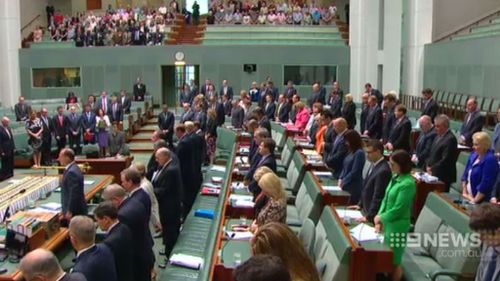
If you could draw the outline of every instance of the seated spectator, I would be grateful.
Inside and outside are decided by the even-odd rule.
[[[33,42],[41,42],[43,38],[43,31],[41,27],[42,26],[37,26],[35,30],[33,32]]]
[[[292,280],[288,271],[282,260],[278,257],[271,255],[255,255],[236,268],[233,273],[234,281],[251,281],[255,280],[264,281],[290,281]]]
[[[259,227],[251,241],[251,245],[254,255],[269,254],[281,258],[289,272],[292,280],[303,281],[319,281],[320,279],[316,268],[307,253],[302,243],[297,236],[287,225],[277,222],[271,222],[263,226]]]
[[[462,196],[473,203],[489,202],[494,187],[499,170],[498,162],[491,147],[492,140],[486,132],[478,132],[473,135],[473,147],[474,151],[470,156],[465,169],[462,179]]]
[[[262,176],[259,181],[258,184],[262,190],[263,194],[264,192],[268,198],[267,202],[262,208],[250,227],[250,231],[255,233],[259,228],[264,226],[272,222],[276,222],[285,223],[286,219],[287,204],[286,199],[286,194],[284,189],[281,184],[279,177],[273,173],[267,173]]]
[[[343,168],[339,178],[338,186],[350,193],[350,200],[351,204],[356,204],[360,200],[362,188],[362,174],[365,162],[365,153],[363,150],[361,137],[355,130],[349,130],[344,134],[345,143],[347,147],[348,153],[343,162]]]

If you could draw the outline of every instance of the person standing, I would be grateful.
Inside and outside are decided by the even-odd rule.
[[[68,120],[67,116],[64,115],[64,110],[62,106],[58,106],[57,108],[57,112],[59,112],[53,117],[54,135],[56,140],[57,146],[57,153],[59,154],[60,151],[66,146],[66,142],[68,137],[67,131],[68,125]]]
[[[391,169],[394,175],[386,189],[384,197],[378,213],[374,219],[375,228],[377,232],[383,232],[385,238],[384,243],[389,245],[394,252],[393,263],[395,268],[392,274],[392,280],[396,281],[402,279],[403,273],[401,263],[406,245],[404,238],[401,243],[398,237],[405,237],[410,229],[411,219],[411,215],[416,192],[416,183],[411,173],[412,166],[410,154],[403,150],[397,150],[391,154],[390,159]],[[394,235],[399,233],[399,236]]]
[[[377,98],[374,94],[368,98],[368,103],[369,107],[368,112],[365,123],[365,130],[362,134],[371,137],[369,138],[379,139],[382,137],[383,121],[383,115],[382,111],[380,107],[377,103]]]
[[[360,132],[362,135],[365,131],[366,127],[366,119],[368,115],[369,111],[369,107],[370,108],[368,104],[369,95],[366,93],[365,92],[362,96],[361,112],[360,117]]]
[[[131,99],[130,98],[125,90],[122,90],[120,93],[120,97],[119,102],[123,111],[124,114],[130,114],[131,103]]]
[[[167,104],[164,104],[162,108],[162,112],[159,114],[158,119],[158,126],[162,133],[162,139],[164,139],[168,144],[170,148],[173,148],[173,139],[174,129],[175,117],[173,113],[168,110],[168,108]]]
[[[84,112],[81,116],[81,121],[83,132],[83,141],[84,145],[91,144],[95,144],[95,140],[96,136],[95,137],[96,129],[96,114],[94,113],[90,104],[86,104],[85,107]]]
[[[51,165],[52,161],[51,151],[52,139],[52,135],[53,127],[51,118],[49,117],[47,108],[42,108],[41,115],[41,122],[43,129],[42,137],[41,156],[41,161],[43,165]]]
[[[468,147],[472,147],[472,136],[477,132],[481,131],[485,122],[485,117],[481,115],[481,113],[478,109],[477,99],[473,98],[469,98],[467,102],[467,113],[461,127],[460,132],[460,139],[459,143]]]
[[[68,129],[67,127],[68,132],[67,133],[69,137],[69,146],[74,150],[76,154],[80,154],[81,150],[80,141],[81,137],[81,133],[82,121],[81,116],[76,113],[76,108],[72,105],[70,108],[70,113],[68,116]]]
[[[123,123],[123,111],[121,105],[118,101],[118,98],[114,95],[113,94],[111,105],[109,109],[109,112],[107,112],[108,117],[110,118],[110,122],[115,123],[115,122],[121,124]]]
[[[61,198],[62,212],[65,219],[69,222],[73,216],[82,215],[87,215],[87,205],[84,192],[84,177],[82,172],[74,160],[76,158],[73,150],[69,148],[61,149],[58,159],[61,165],[65,167],[65,168],[61,182]]]
[[[133,93],[135,102],[136,101],[144,101],[144,97],[146,93],[146,85],[142,83],[142,81],[140,77],[137,77],[136,82],[133,87]]]
[[[341,116],[346,120],[348,125],[347,128],[351,130],[355,128],[356,124],[356,105],[353,101],[353,96],[349,93],[345,95],[345,102],[342,108],[341,112]]]
[[[26,122],[25,127],[29,137],[28,142],[31,147],[33,151],[33,156],[34,168],[38,168],[41,164],[41,152],[42,142],[43,126],[40,120],[37,116],[35,111],[30,112],[30,118]]]
[[[424,104],[422,108],[422,111],[421,116],[428,115],[431,119],[432,122],[434,119],[437,115],[439,110],[439,106],[437,102],[433,99],[433,91],[429,88],[422,90],[422,94],[424,99]]]
[[[99,153],[100,157],[105,157],[107,154],[108,142],[109,138],[108,134],[109,134],[108,130],[111,125],[110,121],[108,117],[104,112],[103,109],[99,109],[98,112],[98,116],[96,116],[97,136],[97,141],[99,148]]]
[[[350,193],[350,203],[355,204],[359,202],[363,186],[363,179],[362,174],[365,162],[365,153],[363,150],[361,136],[355,130],[348,130],[344,135],[344,139],[348,152],[345,158],[344,157],[342,172],[340,173],[338,185],[343,190]]]
[[[193,14],[192,12],[193,23],[194,25],[198,25],[199,23],[200,14],[199,9],[200,7],[196,0],[192,7]]]
[[[0,130],[0,144],[1,142],[0,149],[1,164],[0,173],[0,180],[4,180],[13,176],[14,164],[14,159],[15,145],[11,128],[9,127],[10,119],[7,117],[2,117],[2,126]]]
[[[112,157],[120,157],[122,156],[125,148],[125,136],[124,132],[120,131],[117,124],[115,122],[112,126],[112,129],[110,133],[108,133],[108,141],[109,155]]]
[[[425,169],[425,164],[430,154],[432,148],[432,144],[436,136],[436,132],[434,126],[430,117],[426,115],[422,115],[418,120],[421,131],[416,143],[415,153],[412,157],[412,162],[416,164],[416,166],[422,169]]]
[[[49,250],[38,248],[26,254],[22,259],[19,266],[19,270],[20,270],[24,279],[29,281],[34,280],[59,281],[87,281],[84,275],[76,272],[72,273],[65,273],[61,267],[56,256]]]
[[[25,100],[23,96],[20,96],[18,100],[19,101],[14,107],[15,114],[16,116],[16,121],[24,121],[28,120],[30,115],[31,109],[31,107],[25,103]]]

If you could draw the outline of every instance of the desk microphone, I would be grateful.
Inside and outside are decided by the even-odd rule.
[[[20,190],[15,194],[11,197],[10,198],[5,212],[4,216],[2,220],[2,222],[3,224],[10,215],[10,206],[13,200],[17,195],[24,194],[26,191],[26,189],[24,188]]]
[[[231,233],[231,235],[227,235],[229,234],[226,232],[223,233],[226,235],[227,239],[228,242],[225,243],[221,249],[221,262],[224,263],[223,254],[223,252],[229,241],[230,241],[235,237],[236,233],[234,232]]]

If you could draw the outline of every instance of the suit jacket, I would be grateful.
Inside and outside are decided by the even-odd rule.
[[[137,101],[143,101],[146,93],[146,85],[142,83],[135,83],[133,87],[133,91],[134,99]]]
[[[500,151],[500,123],[497,123],[495,127],[494,132],[492,139],[492,149],[496,152],[494,153],[499,153]]]
[[[287,101],[283,102],[285,103],[280,103],[277,105],[276,114],[276,121],[282,122],[283,123],[287,123],[289,119],[289,115],[291,108],[291,104]]]
[[[231,100],[228,100],[222,103],[224,111],[224,114],[227,116],[231,116],[231,112],[232,106]]]
[[[383,101],[383,97],[382,93],[378,90],[376,89],[372,89],[371,93],[369,94],[375,96],[377,98],[377,102],[379,106],[381,106]]]
[[[61,138],[65,137],[67,133],[67,129],[69,121],[67,116],[63,115],[62,120],[62,125],[61,125],[58,114],[56,114],[53,118],[54,135],[57,137],[61,137]]]
[[[430,154],[427,160],[427,166],[431,167],[432,171],[432,175],[437,177],[446,184],[448,185],[456,181],[457,174],[456,167],[456,162],[458,155],[457,140],[454,134],[450,130],[441,137],[436,136],[432,144]]]
[[[429,99],[425,104],[422,110],[421,116],[426,115],[428,115],[430,118],[431,116],[432,123],[437,114],[438,114],[439,106],[437,102],[433,99]]]
[[[90,114],[90,118],[86,115],[88,114],[84,112],[81,116],[81,120],[82,128],[84,132],[88,129],[90,129],[90,132],[93,133],[95,132],[96,126],[96,117],[95,113],[91,111]]]
[[[384,197],[386,188],[388,185],[392,177],[392,172],[388,163],[386,160],[383,160],[375,166],[371,168],[371,172],[367,175],[363,182],[363,187],[360,204],[361,207],[369,222],[373,222],[374,217],[377,215],[382,201]]]
[[[225,112],[224,105],[221,103],[217,102],[215,105],[216,117],[216,124],[217,126],[221,126],[224,124],[225,120]]]
[[[255,199],[260,193],[261,189],[258,185],[258,184],[253,177],[256,170],[262,166],[266,166],[270,168],[274,173],[276,173],[277,167],[275,158],[274,154],[271,154],[264,158],[262,156],[258,161],[254,161],[254,162],[248,173],[245,175],[245,179],[250,181],[249,188],[248,186],[249,190],[253,193]]]
[[[229,100],[232,100],[233,98],[233,90],[231,86],[227,86],[227,93]],[[222,97],[224,94],[224,87],[221,87],[219,92],[219,96]]]
[[[112,253],[114,258],[117,277],[117,280],[130,281],[134,281],[134,248],[129,246],[134,243],[132,233],[128,226],[120,222],[113,227],[113,228],[109,230],[103,242],[110,249]]]
[[[332,147],[327,153],[325,148],[326,157],[325,162],[329,168],[333,169],[333,177],[338,179],[343,169],[344,160],[348,154],[346,143],[343,135],[338,135],[332,145]]]
[[[193,121],[194,119],[194,112],[192,110],[188,110],[190,111],[184,112],[181,116],[180,123],[183,123],[187,121]]]
[[[111,156],[115,156],[118,154],[122,155],[125,144],[125,136],[124,132],[120,131],[118,131],[115,136],[113,132],[108,133],[108,146],[109,152]]]
[[[121,95],[118,99],[119,102],[122,108],[124,114],[130,114],[131,103],[131,99],[127,94],[124,98]],[[123,98],[123,102],[122,99]]]
[[[115,104],[111,103],[111,104],[108,108],[108,113],[107,113],[110,119],[110,122],[119,122],[123,121],[123,110],[120,103],[118,102],[116,102],[116,110],[114,112],[113,109],[115,105]]]
[[[322,92],[314,92],[311,94],[311,98],[308,100],[309,102],[308,104],[310,108],[312,108],[314,103],[316,103],[318,102],[324,105],[325,103],[325,97],[320,93]]]
[[[44,120],[43,115],[40,119],[43,128],[42,137],[42,141],[50,147],[50,146],[52,139],[52,135],[53,127],[52,120],[50,117],[46,117],[46,120]]]
[[[291,101],[293,96],[297,93],[297,91],[293,86],[291,87],[287,87],[284,94],[285,94],[286,99],[289,101]]]
[[[388,142],[391,131],[396,121],[396,117],[394,112],[394,108],[385,108],[382,110],[383,114],[383,123],[382,138],[384,142]]]
[[[382,111],[378,105],[371,109],[370,108],[368,115],[366,119],[365,128],[368,132],[368,136],[371,138],[376,139],[380,139],[382,135],[383,119]]]
[[[14,155],[15,145],[12,132],[12,129],[10,128],[7,129],[11,135],[7,134],[5,127],[1,126],[0,127],[0,144],[1,142],[0,148],[0,156],[2,155],[1,154],[5,154],[7,156],[12,156]]]
[[[173,135],[174,131],[174,129],[175,117],[173,113],[169,111],[165,112],[161,112],[158,116],[158,126],[160,130],[168,130],[168,132],[167,134]]]
[[[97,100],[95,108],[96,112],[96,115],[99,109],[103,109],[105,114],[108,114],[110,106],[111,106],[111,100],[110,98],[106,96],[105,102],[106,106],[106,110],[104,110],[103,101],[103,100],[102,96],[97,99]]]
[[[81,116],[75,113],[75,115],[71,114],[67,116],[68,124],[67,130],[67,134],[71,136],[74,133],[72,132],[77,132],[79,136],[80,132],[81,134],[82,121]]]
[[[268,131],[271,136],[271,125],[269,119],[268,120],[267,116],[264,116],[259,122],[259,127],[266,128]]]
[[[82,172],[76,163],[73,162],[64,172],[63,177],[61,183],[61,187],[62,213],[71,212],[73,216],[80,215],[87,215],[87,204],[85,199],[84,188],[84,177]]]
[[[470,156],[467,163],[466,167],[462,176],[462,182],[469,182],[471,186],[472,196],[475,196],[479,192],[485,195],[485,196],[482,202],[489,202],[489,201],[494,190],[499,170],[498,160],[494,154],[494,150],[489,150],[483,158],[477,163],[475,163],[479,156],[477,152],[473,152]],[[470,182],[469,179],[469,171],[470,173]]]
[[[350,129],[354,129],[354,128],[356,125],[356,104],[353,102],[345,102],[341,112],[342,117],[347,121],[348,127]]]
[[[110,249],[106,245],[102,244],[96,244],[76,257],[74,266],[72,271],[81,273],[85,276],[87,280],[98,281],[118,281],[115,267],[115,263],[113,255]]]
[[[244,114],[244,109],[238,106],[239,107],[233,108],[232,107],[231,114],[231,125],[236,128],[242,128],[244,122],[245,112]]]
[[[465,117],[464,121],[462,124],[460,131],[460,135],[464,137],[466,146],[472,147],[472,137],[474,133],[481,131],[483,126],[485,122],[485,118],[481,115],[482,114],[478,111],[472,113],[468,113]],[[466,121],[469,120],[468,122]]]
[[[25,103],[22,105],[18,103],[14,106],[14,109],[16,117],[16,121],[23,121],[28,119],[31,112],[31,106]]]
[[[341,96],[339,96],[335,98],[333,97],[329,97],[328,102],[329,107],[330,105],[330,110],[333,114],[335,119],[336,118],[341,117],[342,105],[342,101],[340,97]]]
[[[270,120],[274,120],[274,117],[276,109],[276,104],[273,102],[270,103],[265,105],[264,110],[265,108],[265,113],[266,117]]]
[[[350,203],[356,204],[360,199],[363,186],[363,179],[362,174],[365,162],[365,153],[362,148],[354,152],[347,155],[343,162],[343,168],[341,173],[338,179],[342,179],[343,185],[342,189],[350,193]]]
[[[62,281],[88,281],[84,275],[80,273],[76,272],[72,273],[66,273],[61,280]]]
[[[195,156],[199,151],[195,144],[194,145],[195,140],[189,136],[185,134],[178,142],[176,150],[179,160],[179,165],[184,186],[184,191],[188,191],[190,192],[197,189],[193,180],[193,176],[195,175],[196,171],[196,167],[200,167],[197,159],[200,156]]]
[[[393,150],[401,149],[405,150],[410,153],[410,136],[412,128],[411,122],[406,116],[398,122],[396,119],[389,136],[389,141],[393,146]]]
[[[195,112],[194,116],[193,121],[198,121],[200,123],[200,127],[202,131],[205,131],[206,129],[207,116],[205,112],[201,111],[197,112]]]
[[[369,111],[369,106],[367,105],[363,105],[362,103],[361,107],[362,106],[360,117],[360,132],[363,133],[366,129],[366,119],[368,115]]]
[[[182,92],[180,95],[180,101],[179,99],[181,106],[183,103],[187,103],[191,104],[193,100],[194,96],[192,91],[187,92],[183,91]]]
[[[213,137],[217,137],[217,126],[218,128],[217,120],[210,118],[208,118],[207,123],[206,130],[206,134],[211,136]]]
[[[159,175],[156,175],[155,180],[152,182],[155,194],[158,201],[160,211],[160,215],[166,222],[171,222],[173,226],[177,226],[180,222],[181,212],[181,202],[183,186],[181,172],[178,165],[177,165],[171,161],[166,166],[158,170]]]
[[[417,166],[423,169],[425,169],[425,164],[430,154],[432,148],[432,144],[436,136],[436,133],[434,128],[432,128],[429,132],[425,133],[422,132],[417,140],[415,153],[418,159],[418,161]]]
[[[129,198],[130,198],[134,199],[143,204],[144,208],[147,210],[151,210],[152,203],[150,198],[146,191],[141,188],[138,188],[129,194]],[[148,216],[148,220],[149,222],[149,218]]]

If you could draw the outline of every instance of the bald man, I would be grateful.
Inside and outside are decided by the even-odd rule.
[[[465,117],[464,121],[462,124],[460,131],[460,143],[469,147],[472,147],[472,137],[474,133],[481,131],[485,122],[485,117],[481,115],[481,114],[478,108],[477,100],[474,98],[470,98],[467,102],[466,108],[468,113]]]
[[[62,269],[57,259],[53,253],[45,249],[38,248],[30,252],[21,260],[19,268],[25,280],[29,281],[33,280],[46,281],[88,281],[83,274],[77,272],[71,273],[65,273]]]
[[[344,135],[347,130],[347,121],[343,118],[338,118],[333,121],[334,128],[336,135],[332,146],[327,154],[325,158],[327,166],[333,169],[333,174],[334,178],[338,178],[342,170],[344,160],[348,153],[346,144],[345,143]],[[326,147],[325,150],[326,153]]]
[[[65,148],[60,151],[58,159],[61,165],[66,167],[61,181],[61,199],[62,211],[65,218],[68,222],[73,216],[80,215],[87,215],[87,205],[84,192],[84,177],[82,172],[74,160],[75,158],[75,154],[73,150],[69,148]]]
[[[425,169],[425,164],[430,154],[432,148],[432,144],[436,136],[436,132],[434,126],[430,117],[426,115],[422,115],[418,121],[421,132],[416,143],[416,147],[415,152],[412,157],[412,161],[420,168]]]
[[[0,133],[0,155],[1,161],[0,176],[0,180],[4,180],[13,176],[14,162],[14,157],[15,145],[11,128],[9,126],[11,120],[7,117],[3,117],[1,122]]]

